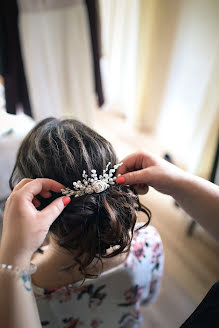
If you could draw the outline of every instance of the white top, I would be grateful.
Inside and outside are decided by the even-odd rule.
[[[138,328],[142,321],[140,305],[148,305],[156,300],[158,293],[163,270],[163,261],[164,261],[162,244],[160,236],[154,227],[149,226],[134,233],[130,251],[126,261],[117,267],[103,273],[97,279],[86,279],[83,285],[79,282],[53,290],[47,290],[33,286],[40,315],[41,322],[43,327],[52,328],[66,328],[81,327],[85,328],[89,327],[94,328]]]

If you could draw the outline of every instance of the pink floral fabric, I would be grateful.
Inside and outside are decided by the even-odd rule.
[[[163,263],[164,259],[161,239],[156,229],[150,225],[134,233],[130,251],[125,263],[123,263],[117,267],[104,273],[96,279],[87,279],[83,285],[79,282],[54,290],[46,290],[33,285],[41,320],[42,327],[53,328],[66,328],[81,327],[85,328],[89,327],[94,328],[138,328],[142,322],[141,309],[141,305],[147,305],[155,301],[158,295],[161,280],[163,271]],[[136,228],[137,228],[142,225],[137,223]]]

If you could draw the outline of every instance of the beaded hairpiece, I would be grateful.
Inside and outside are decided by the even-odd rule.
[[[117,177],[115,176],[114,175],[119,166],[120,166],[124,163],[121,163],[114,165],[112,169],[111,168],[107,174],[107,172],[111,163],[112,162],[109,162],[104,170],[102,175],[97,176],[96,170],[92,169],[91,172],[91,177],[89,177],[84,169],[82,176],[82,181],[73,182],[73,187],[74,189],[67,188],[61,189],[62,194],[66,196],[71,196],[78,197],[84,195],[84,194],[101,193],[112,185],[114,185]]]

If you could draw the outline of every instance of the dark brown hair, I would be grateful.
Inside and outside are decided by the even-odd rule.
[[[108,258],[129,250],[136,221],[136,211],[142,211],[148,216],[148,221],[144,226],[149,223],[151,214],[149,210],[141,205],[138,197],[132,187],[115,184],[103,192],[99,193],[87,194],[77,198],[72,198],[71,202],[50,227],[50,232],[54,235],[58,245],[70,251],[74,256],[74,261],[79,264],[79,269],[85,277],[91,277],[85,268],[96,258]],[[96,132],[78,121],[70,119],[66,120],[60,120],[53,118],[47,118],[36,125],[24,139],[19,149],[16,161],[9,183],[12,189],[22,178],[51,178],[72,189],[72,182],[80,180],[85,169],[90,177],[91,169],[95,169],[98,175],[102,174],[108,162],[113,166],[119,162],[111,144]],[[41,204],[40,209],[44,208],[54,199],[62,195],[58,193],[52,193],[52,197],[48,199],[39,197]],[[107,254],[107,249],[114,245],[113,253]]]

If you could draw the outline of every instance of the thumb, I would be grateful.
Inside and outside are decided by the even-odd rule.
[[[141,170],[130,172],[127,173],[117,178],[116,181],[119,184],[125,184],[129,185],[140,184],[147,184],[147,169],[141,169]]]
[[[47,220],[47,223],[50,225],[54,222],[56,218],[60,215],[63,210],[64,210],[65,206],[67,206],[71,200],[71,198],[66,196],[64,197],[62,197],[58,198],[41,211],[40,212],[40,216],[43,220]]]

